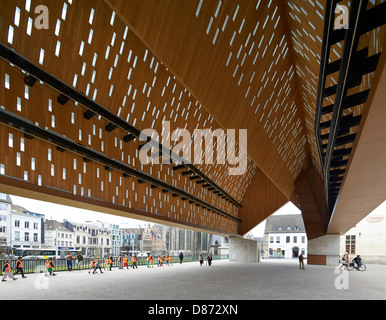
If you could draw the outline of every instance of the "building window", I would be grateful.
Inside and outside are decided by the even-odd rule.
[[[29,233],[27,232],[25,233],[25,237],[24,241],[27,241],[28,243],[29,239]]]
[[[20,232],[19,231],[15,231],[15,241],[20,241]]]
[[[286,236],[286,243],[290,243],[290,236]]]
[[[274,237],[270,237],[270,243],[274,243]]]
[[[279,226],[278,229],[278,231],[282,231],[283,230],[282,226]]]
[[[302,236],[301,239],[301,243],[305,243],[305,236]]]
[[[354,235],[347,235],[346,238],[346,252],[348,252],[350,254],[355,254],[356,238],[356,236]]]
[[[287,231],[291,231],[292,230],[291,226],[287,226]]]
[[[295,226],[294,228],[297,232],[299,230],[299,226]]]
[[[280,243],[280,237],[276,237],[276,243]]]
[[[29,222],[27,221],[25,221],[25,228],[29,228]]]
[[[293,242],[296,243],[297,243],[297,236],[294,236]]]
[[[20,227],[20,220],[15,220],[15,227]]]
[[[38,234],[36,233],[34,233],[34,242],[38,242]]]
[[[34,229],[38,229],[38,223],[34,222]]]

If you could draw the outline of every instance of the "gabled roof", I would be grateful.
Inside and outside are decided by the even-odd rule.
[[[305,228],[302,216],[300,213],[295,215],[273,215],[267,218],[266,223],[265,229],[265,233],[286,233],[290,232],[295,233],[305,233]],[[291,230],[287,230],[287,227],[291,227]],[[282,230],[279,230],[279,227],[282,227]],[[297,231],[295,227],[298,227]]]
[[[45,229],[48,230],[57,230],[67,232],[73,232],[62,225],[62,224],[55,220],[46,220],[45,223]]]

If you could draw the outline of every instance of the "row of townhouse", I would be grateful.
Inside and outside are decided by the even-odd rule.
[[[17,249],[53,249],[63,252],[66,250],[79,250],[85,255],[105,255],[110,254],[115,255],[119,255],[122,245],[122,231],[119,225],[98,221],[94,222],[88,221],[81,223],[67,221],[59,222],[55,220],[49,220],[45,219],[45,215],[29,211],[23,207],[13,204],[9,195],[0,192],[0,255],[9,255]]]
[[[74,222],[66,220],[61,222],[48,219],[42,214],[32,212],[20,206],[13,204],[9,195],[0,193],[0,253],[9,254],[18,249],[55,249],[60,255],[69,250],[80,251],[83,255],[92,256],[118,255],[122,253],[131,255],[140,252],[147,253],[162,254],[166,253],[176,255],[181,251],[185,254],[193,254],[206,253],[213,249],[216,254],[219,243],[212,235],[201,232],[156,224],[147,224],[143,227],[135,228],[125,228],[124,224],[120,225],[97,221]]]

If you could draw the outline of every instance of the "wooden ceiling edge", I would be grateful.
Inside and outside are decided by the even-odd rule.
[[[161,61],[176,78],[191,94],[197,101],[200,101],[193,92],[178,75],[173,70],[158,54],[152,47],[148,42],[144,40],[141,34],[137,32],[136,28],[134,28],[132,24],[123,16],[117,6],[116,6],[109,0],[103,0],[117,15],[130,29],[135,35],[152,53],[155,57]],[[269,176],[261,167],[251,155],[250,155],[247,150],[247,154],[260,171],[262,171],[266,176],[280,191],[283,195],[289,199],[292,195],[294,191],[294,186],[290,193],[286,194],[285,190],[269,177]],[[202,104],[202,106],[216,121],[222,128],[226,128],[223,123],[213,116],[211,112]],[[302,118],[302,125],[304,130],[303,122]],[[309,156],[308,151],[306,156]],[[308,145],[308,141],[306,138],[307,143]],[[298,97],[298,93],[296,96]],[[287,14],[286,17],[287,20]]]
[[[185,221],[177,221],[171,218],[164,216],[158,215],[134,208],[130,208],[119,205],[113,203],[109,203],[96,199],[73,194],[53,188],[47,187],[36,187],[27,182],[10,177],[0,175],[0,192],[12,195],[40,201],[82,209],[120,217],[161,224],[211,234],[223,236],[236,235],[231,233],[210,228],[198,225],[194,225]]]

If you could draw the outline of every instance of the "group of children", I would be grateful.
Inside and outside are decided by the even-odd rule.
[[[148,254],[147,261],[147,266],[148,268],[152,268],[154,265],[154,259],[152,255],[150,254]],[[166,265],[173,265],[172,257],[168,255],[166,255]],[[164,260],[163,256],[159,255],[158,258],[158,267],[163,266],[163,262]]]
[[[12,270],[10,260],[6,260],[6,261],[3,267],[3,276],[2,281],[6,281],[7,277],[11,279],[16,280],[14,274],[21,273],[23,278],[27,278],[26,277],[23,272],[23,268],[22,257],[19,257],[16,263],[16,272],[12,274]],[[92,258],[90,264],[90,268],[88,272],[94,274],[99,270],[102,274],[102,262],[100,258]],[[45,276],[54,276],[57,274],[53,272],[54,266],[52,257],[46,260],[46,271]],[[118,263],[119,269],[123,269],[125,266],[128,270],[129,266],[128,261],[129,261],[129,257],[120,255],[118,258]],[[105,270],[112,271],[113,262],[113,258],[111,255],[110,257],[106,257],[104,266]],[[154,260],[153,256],[149,253],[147,257],[147,267],[151,269],[154,265]],[[135,254],[131,259],[132,264],[132,268],[138,268],[138,259]],[[172,257],[166,254],[166,265],[173,265]],[[163,266],[164,257],[160,255],[158,257],[158,267]]]
[[[90,268],[88,272],[89,273],[93,272],[91,273],[95,274],[98,269],[102,274],[101,261],[100,258],[95,258],[97,259],[92,258],[90,264]],[[118,263],[119,269],[123,269],[125,266],[128,270],[129,266],[128,261],[130,259],[125,255],[123,258],[121,254],[118,258]],[[110,257],[106,257],[104,267],[106,272],[106,270],[112,271],[113,262],[113,258],[111,255]],[[137,264],[138,260],[137,256],[135,255],[131,258],[132,264],[132,268],[138,268]]]

